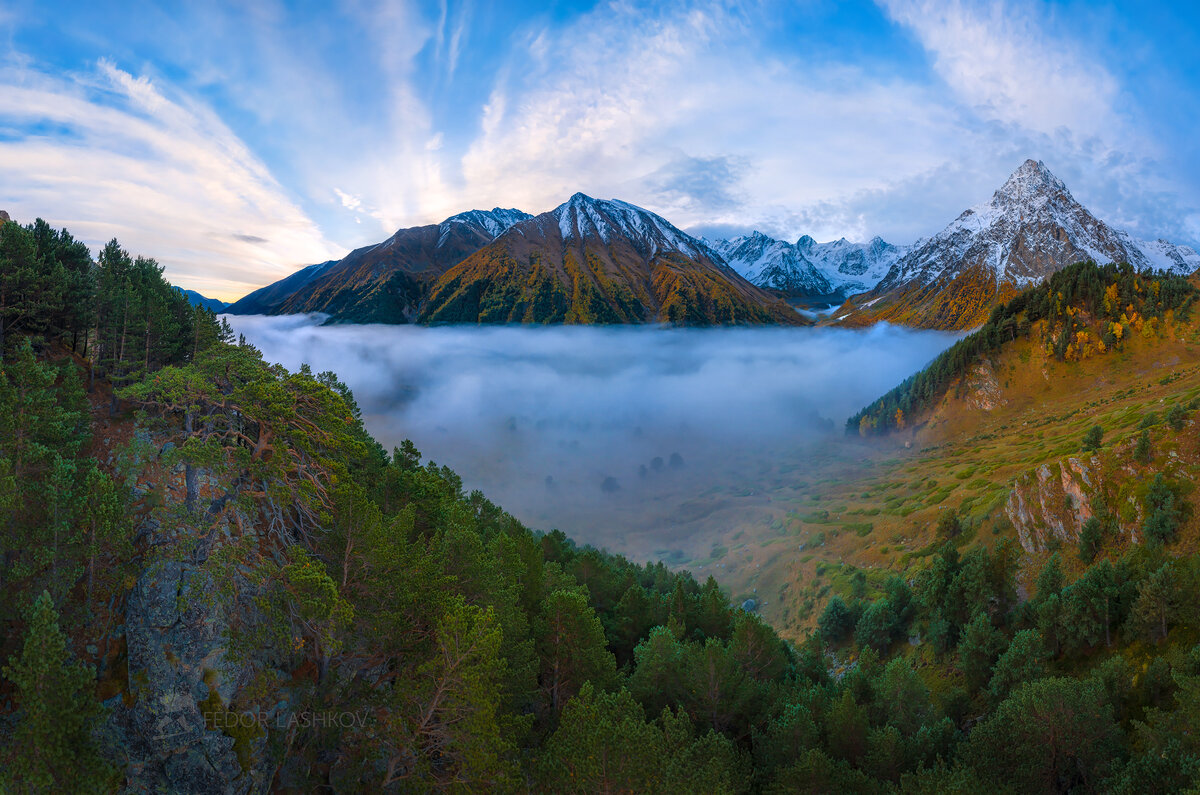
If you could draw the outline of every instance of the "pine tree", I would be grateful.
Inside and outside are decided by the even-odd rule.
[[[1003,701],[1014,688],[1021,684],[1035,680],[1045,674],[1045,650],[1043,641],[1035,630],[1022,630],[1014,636],[1008,648],[997,660],[989,686],[990,695],[995,703]]]
[[[3,673],[15,686],[19,717],[4,774],[5,784],[15,791],[104,792],[113,786],[113,768],[101,755],[92,732],[103,711],[94,694],[94,674],[91,668],[69,660],[66,637],[58,625],[58,614],[49,593],[44,592],[34,603],[28,618],[28,627],[21,654],[11,658]]]
[[[1004,646],[1004,637],[992,624],[985,611],[979,610],[968,624],[959,645],[959,669],[963,674],[971,691],[976,692],[988,683],[992,676],[993,667]]]
[[[854,615],[841,597],[835,594],[828,602],[818,622],[820,634],[828,643],[837,643],[845,639],[855,626]]]
[[[557,590],[547,596],[539,630],[538,647],[542,665],[541,685],[551,708],[556,711],[561,710],[569,698],[578,692],[585,682],[591,681],[597,688],[606,689],[616,682],[615,660],[607,649],[604,633],[599,620],[583,595],[575,591]]]
[[[1137,461],[1144,464],[1150,462],[1152,453],[1150,436],[1148,431],[1143,431],[1140,435],[1134,449],[1133,457]]]
[[[1091,517],[1082,525],[1079,543],[1079,558],[1085,563],[1092,563],[1102,547],[1104,535],[1104,524],[1098,517]]]
[[[1131,630],[1154,641],[1160,641],[1166,637],[1171,624],[1177,616],[1179,609],[1179,590],[1173,568],[1170,563],[1165,563],[1139,583],[1137,597],[1133,604],[1128,621]]]
[[[1122,748],[1122,736],[1100,685],[1096,681],[1053,678],[1024,684],[999,706],[994,714],[973,729],[965,751],[966,759],[987,783],[1022,792],[1068,792],[1097,790]]]

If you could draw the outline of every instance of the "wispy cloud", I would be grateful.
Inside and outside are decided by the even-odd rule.
[[[683,225],[745,222],[780,213],[784,207],[844,196],[884,183],[885,175],[917,173],[943,162],[946,153],[937,145],[958,130],[958,118],[917,85],[873,76],[851,66],[764,59],[753,55],[755,33],[737,16],[708,6],[657,16],[624,4],[607,4],[564,29],[531,32],[516,64],[499,80],[484,111],[479,135],[462,160],[466,194],[491,202],[506,192],[511,203],[544,210],[577,189],[641,201]],[[701,201],[696,190],[701,176],[720,183],[712,201]],[[695,167],[707,163],[706,174]]]
[[[168,97],[154,81],[130,74],[108,61],[100,61],[91,71],[63,78],[24,69],[0,69],[0,123],[21,133],[0,139],[0,166],[10,212],[23,221],[38,216],[68,227],[95,246],[114,236],[131,249],[154,256],[167,265],[179,283],[217,297],[236,297],[261,278],[278,278],[322,252],[331,256],[339,250],[325,241],[318,226],[298,209],[251,151],[209,109],[182,98]]]
[[[1045,20],[1029,7],[1012,2],[965,3],[960,0],[879,0],[891,17],[911,30],[932,57],[936,71],[960,98],[986,117],[1019,124],[1031,130],[1050,134],[1065,126],[1078,134],[1095,134],[1110,128],[1116,120],[1112,109],[1119,85],[1098,58],[1088,56],[1075,43],[1047,36]]]

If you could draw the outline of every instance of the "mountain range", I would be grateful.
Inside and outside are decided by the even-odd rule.
[[[341,260],[314,265],[252,293],[228,308],[234,314],[325,313],[334,322],[369,323],[628,323],[667,322],[684,325],[771,324],[801,325],[808,322],[777,296],[746,281],[704,242],[683,232],[658,215],[625,202],[598,200],[578,192],[555,210],[535,216],[511,209],[475,210],[446,219],[441,224],[401,229],[384,243],[355,250]]]
[[[893,245],[877,237],[866,243],[853,243],[843,238],[822,245],[806,234],[793,244],[775,239],[755,230],[751,235],[710,242],[710,246],[724,257],[728,264],[753,283],[763,288],[777,290],[796,297],[842,299],[874,287],[886,274],[891,265],[908,251],[907,247]]]
[[[914,327],[959,330],[980,325],[994,306],[1074,261],[1127,262],[1141,270],[1158,269],[1187,274],[1200,268],[1200,254],[1165,240],[1142,241],[1097,219],[1041,161],[1026,160],[986,203],[966,210],[938,234],[905,247],[876,238],[861,244],[842,239],[822,244],[805,234],[792,244],[758,232],[726,240],[701,240],[682,231],[657,214],[623,201],[595,199],[579,192],[554,210],[535,216],[515,209],[471,210],[434,225],[401,229],[385,242],[355,250],[342,259],[309,266],[230,305],[233,314],[325,313],[333,323],[625,323],[666,322],[688,325],[806,323],[783,299],[843,304],[828,322],[856,327],[884,320]]]

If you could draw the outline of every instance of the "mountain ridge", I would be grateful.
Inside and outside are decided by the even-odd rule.
[[[434,287],[419,320],[430,323],[634,323],[665,322],[684,325],[761,323],[804,324],[804,319],[777,298],[747,282],[704,242],[676,228],[659,215],[621,200],[599,200],[578,192],[554,209],[515,224],[490,243],[449,270]]]
[[[980,325],[994,306],[1074,262],[1091,260],[1098,263],[1127,262],[1140,271],[1169,263],[1173,272],[1192,272],[1189,257],[1196,253],[1163,241],[1152,260],[1129,234],[1106,225],[1073,197],[1064,182],[1051,173],[1043,161],[1026,160],[986,202],[967,209],[941,231],[899,258],[874,288],[849,300],[837,313],[836,322],[858,327],[882,320],[926,328],[960,330]]]
[[[1159,269],[1179,274],[1200,270],[1200,253],[1160,238],[1146,242],[1104,223],[1073,197],[1066,185],[1040,161],[1029,159],[1016,169],[988,201],[966,209],[939,233],[909,245],[895,245],[876,236],[865,242],[838,240],[820,244],[807,234],[790,243],[759,232],[716,241],[693,237],[651,211],[618,199],[599,200],[580,192],[549,212],[534,216],[517,209],[469,210],[432,225],[400,229],[385,241],[356,249],[340,260],[309,266],[228,306],[234,314],[325,313],[331,322],[355,323],[468,322],[544,322],[791,322],[787,312],[764,310],[779,296],[841,303],[829,323],[853,327],[884,321],[922,328],[961,330],[982,324],[991,308],[1074,261],[1128,262],[1139,270]],[[492,253],[488,269],[475,262],[470,277],[449,272],[497,242],[507,254]],[[705,306],[688,313],[689,297],[673,301],[674,310],[660,310],[668,295],[682,292]],[[466,285],[489,294],[487,307],[477,305],[481,297],[458,291]],[[610,282],[624,286],[609,295]]]

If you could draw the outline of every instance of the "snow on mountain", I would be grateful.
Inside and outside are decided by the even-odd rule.
[[[966,329],[983,321],[993,305],[1073,263],[1090,259],[1099,264],[1126,262],[1138,269],[1163,268],[1179,273],[1191,273],[1200,262],[1194,250],[1161,241],[1147,244],[1105,224],[1074,198],[1065,185],[1039,161],[1026,160],[986,203],[966,210],[937,235],[916,245],[894,263],[884,278],[871,291],[855,297],[839,317],[857,325],[884,320],[931,328]]]
[[[772,238],[759,232],[710,244],[732,267],[753,283],[761,287],[782,290],[795,294],[813,295],[852,294],[870,289],[887,274],[890,267],[907,249],[890,244],[877,237],[866,243],[851,243],[844,238],[827,243],[818,243],[810,236],[803,236],[794,244]]]
[[[714,242],[712,247],[728,264],[749,281],[757,286],[813,295],[825,295],[833,292],[833,288],[829,281],[795,245],[774,239],[756,231],[752,235]]]
[[[1190,247],[1173,244],[1161,238],[1153,241],[1134,241],[1141,251],[1156,269],[1166,270],[1181,275],[1188,275],[1200,269],[1200,254]]]
[[[1073,198],[1064,183],[1051,173],[1041,161],[1026,160],[986,203],[966,210],[946,228],[898,260],[878,287],[884,289],[915,281],[927,283],[973,267],[984,266],[998,284],[1009,283],[1021,289],[1072,263],[1090,258],[1099,263],[1126,261],[1140,269],[1152,267],[1152,262],[1129,235],[1106,225]]]
[[[447,232],[449,225],[458,223],[474,225],[484,230],[494,239],[515,224],[533,217],[529,214],[517,209],[507,209],[497,207],[490,211],[482,210],[472,210],[449,217],[439,225],[442,229],[443,237]]]
[[[907,252],[909,247],[893,245],[876,236],[866,243],[853,243],[844,238],[826,243],[818,243],[808,235],[799,239],[796,245],[830,281],[836,290],[844,294],[851,294],[872,288],[887,274],[892,264]]]
[[[557,221],[563,240],[597,238],[607,245],[617,233],[639,246],[648,249],[640,252],[648,258],[664,252],[678,252],[690,258],[712,258],[713,252],[701,241],[683,232],[658,215],[629,203],[618,200],[599,200],[577,192],[565,203],[554,209],[551,214]]]

